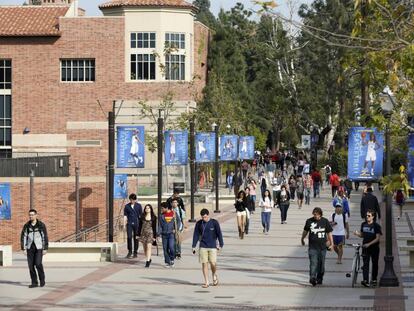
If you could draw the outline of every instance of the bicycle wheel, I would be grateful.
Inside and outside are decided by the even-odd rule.
[[[359,259],[357,255],[355,255],[353,260],[352,267],[351,277],[352,281],[352,288],[354,288],[357,281],[357,277],[359,268]]]

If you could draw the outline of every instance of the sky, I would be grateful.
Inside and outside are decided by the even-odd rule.
[[[236,3],[239,2],[243,3],[247,9],[253,8],[252,0],[211,0],[211,10],[216,16],[219,11],[221,7],[227,10],[235,6]],[[80,7],[86,10],[86,15],[101,15],[98,5],[102,3],[108,2],[108,0],[79,0]],[[0,5],[21,5],[25,0],[0,0]],[[278,3],[280,5],[278,9],[283,15],[287,16],[288,12],[286,4],[287,0],[279,0]],[[304,1],[297,0],[293,0],[298,9],[301,3],[311,3],[313,0],[302,0]],[[190,0],[187,1],[190,2]]]

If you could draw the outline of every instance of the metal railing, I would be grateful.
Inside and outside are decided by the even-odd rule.
[[[108,234],[108,220],[104,221],[106,222],[101,223],[89,228],[82,230],[78,233],[73,233],[69,235],[57,240],[56,242],[89,242],[106,241]],[[122,232],[121,228],[122,224],[123,215],[120,215],[114,219],[114,241],[116,241],[120,232]]]

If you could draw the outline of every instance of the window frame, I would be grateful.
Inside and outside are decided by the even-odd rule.
[[[3,59],[0,59],[0,90],[11,90],[12,88],[13,81],[12,70],[12,60],[7,58]],[[9,72],[9,79],[7,79],[7,72]]]
[[[144,53],[133,53],[131,52],[129,61],[130,65],[130,80],[134,82],[139,81],[156,81],[157,71],[156,63],[156,58],[154,54]],[[144,79],[145,73],[147,69],[148,79]],[[151,78],[151,72],[153,69],[153,78]],[[138,73],[141,72],[141,78],[137,78],[139,77]],[[132,77],[135,71],[135,78]],[[134,56],[135,60],[132,60]],[[135,70],[132,68],[135,67]],[[147,64],[147,66],[144,65]],[[141,68],[140,66],[141,63]]]
[[[96,82],[96,58],[60,58],[60,83],[92,83]],[[82,71],[82,80],[80,80],[81,73]],[[68,77],[68,71],[71,74]],[[75,77],[75,72],[76,74],[76,80]],[[87,76],[89,78],[87,81]]]
[[[129,41],[129,46],[131,50],[134,49],[156,49],[157,47],[157,32],[153,31],[132,31],[130,32]],[[141,46],[139,46],[139,43],[141,43]],[[133,40],[133,36],[135,37]],[[153,47],[152,45],[153,42]]]

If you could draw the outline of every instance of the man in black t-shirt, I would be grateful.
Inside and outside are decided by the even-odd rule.
[[[366,221],[362,223],[360,231],[355,231],[354,234],[358,236],[363,238],[362,245],[363,269],[363,281],[360,283],[365,287],[369,287],[369,265],[370,259],[372,262],[371,285],[374,288],[377,284],[378,267],[379,253],[380,252],[379,245],[380,235],[382,235],[382,231],[380,225],[374,221],[376,214],[374,210],[368,210],[366,214]]]
[[[321,208],[317,207],[313,211],[313,217],[308,219],[305,224],[301,240],[302,245],[305,245],[305,237],[309,234],[309,247],[308,252],[310,263],[310,283],[314,286],[317,284],[322,284],[325,268],[326,249],[331,250],[333,246],[332,228],[328,220],[322,216],[322,212]]]

